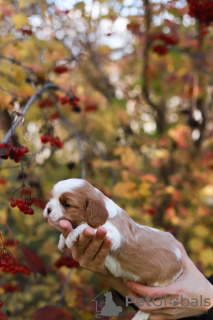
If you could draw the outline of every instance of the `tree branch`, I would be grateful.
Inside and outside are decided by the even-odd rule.
[[[60,89],[58,86],[53,83],[47,83],[44,85],[36,91],[34,95],[30,98],[23,109],[21,110],[20,115],[16,121],[14,123],[10,129],[6,134],[2,141],[2,142],[7,143],[7,142],[10,138],[12,134],[15,130],[16,128],[21,122],[24,116],[30,107],[38,97],[42,95],[43,92],[48,90],[51,89],[56,89],[54,90]]]
[[[65,279],[61,292],[60,298],[58,302],[58,306],[61,306],[64,300],[64,297],[67,285],[68,285],[69,279],[71,275],[73,268],[71,268],[68,273]]]
[[[55,99],[54,100],[55,107],[62,121],[67,124],[68,127],[72,127],[71,128],[75,135],[78,143],[80,152],[81,166],[81,178],[84,179],[85,179],[86,175],[86,172],[85,157],[83,143],[81,137],[74,124],[67,118],[62,114],[60,109]]]

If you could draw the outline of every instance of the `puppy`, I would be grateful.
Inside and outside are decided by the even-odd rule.
[[[63,231],[59,224],[59,220],[68,220],[71,224],[73,229],[66,238],[61,233],[58,246],[62,252],[66,245],[71,250],[76,243],[79,236],[86,227],[90,226],[96,231],[99,226],[103,226],[107,230],[107,234],[112,240],[112,246],[110,252],[107,257],[105,263],[106,268],[116,277],[121,277],[125,280],[131,280],[146,284],[150,286],[165,286],[174,281],[182,274],[183,269],[181,252],[177,246],[175,238],[170,233],[161,231],[153,228],[137,224],[130,218],[126,212],[101,192],[86,181],[82,179],[69,179],[56,183],[50,193],[50,199],[43,212],[43,217],[52,227],[57,229],[61,232]],[[151,314],[138,311],[133,320],[147,320]]]

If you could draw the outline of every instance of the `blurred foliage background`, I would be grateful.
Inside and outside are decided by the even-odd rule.
[[[0,270],[1,319],[58,319],[62,320],[77,319],[94,319],[96,304],[90,300],[109,287],[90,272],[78,268],[69,257],[72,268],[66,266],[56,267],[55,262],[62,257],[57,247],[59,233],[48,226],[42,218],[42,209],[48,199],[48,192],[57,181],[70,178],[84,177],[118,204],[137,222],[171,232],[179,240],[183,243],[190,257],[207,277],[213,273],[213,239],[212,235],[213,221],[212,211],[213,201],[213,83],[212,79],[213,65],[213,31],[211,25],[213,14],[209,16],[211,1],[206,1],[202,8],[202,15],[196,13],[191,1],[153,1],[145,0],[53,1],[28,0],[12,1],[0,0],[0,141],[10,129],[12,112],[17,111],[15,120],[21,122],[14,132],[14,136],[20,144],[28,147],[31,151],[23,157],[26,184],[37,199],[34,215],[25,215],[16,208],[10,208],[10,198],[14,191],[22,185],[22,173],[20,164],[8,159],[1,159],[0,184],[0,229],[4,243],[21,264],[28,265],[22,247],[28,248],[35,253],[28,266],[32,271],[32,275],[6,273]],[[59,147],[45,141],[45,135],[57,136],[65,144]],[[130,315],[123,313],[119,319],[130,319]]]

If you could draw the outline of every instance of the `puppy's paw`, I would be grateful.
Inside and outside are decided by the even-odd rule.
[[[59,239],[58,248],[59,250],[63,252],[66,247],[65,239],[63,235],[64,234],[61,234]]]
[[[78,239],[78,234],[76,234],[73,232],[71,232],[67,237],[65,241],[66,245],[69,249],[72,249],[75,245]]]

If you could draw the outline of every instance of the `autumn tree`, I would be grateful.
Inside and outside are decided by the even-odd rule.
[[[184,244],[190,256],[202,272],[208,276],[213,270],[212,208],[213,202],[213,115],[212,110],[213,86],[211,77],[213,71],[212,50],[213,35],[212,30],[213,4],[211,0],[135,1],[77,1],[73,5],[68,1],[61,7],[52,1],[30,0],[9,1],[0,0],[0,32],[1,36],[0,67],[0,150],[1,163],[0,188],[1,255],[2,255],[0,276],[2,304],[0,318],[5,319],[44,319],[90,319],[95,312],[95,306],[91,300],[107,286],[88,271],[80,269],[67,250],[62,256],[57,247],[59,234],[43,221],[42,212],[53,184],[63,179],[80,177],[85,178],[124,209],[137,222],[171,232]],[[11,266],[4,264],[10,260]]]

